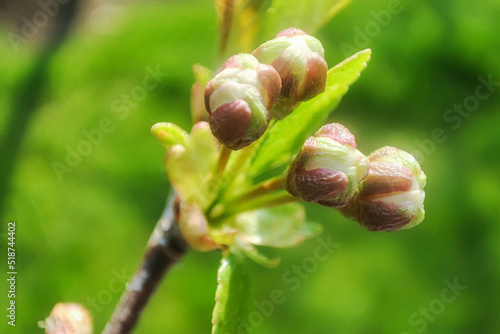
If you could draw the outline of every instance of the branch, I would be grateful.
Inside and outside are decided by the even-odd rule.
[[[139,267],[132,278],[128,282],[125,290],[111,318],[104,329],[103,334],[119,334],[130,333],[136,324],[144,307],[160,282],[169,269],[185,255],[187,249],[187,245],[180,232],[178,224],[179,204],[177,196],[173,196],[169,201],[166,209],[157,224],[148,242],[147,247]]]

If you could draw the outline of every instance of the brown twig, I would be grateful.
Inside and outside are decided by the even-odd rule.
[[[147,247],[139,267],[132,278],[128,282],[125,290],[111,318],[103,331],[103,334],[119,334],[130,333],[136,324],[144,307],[162,279],[172,266],[180,260],[185,254],[187,249],[187,245],[180,232],[178,224],[179,203],[176,196],[169,201],[167,208],[157,224],[148,242]]]

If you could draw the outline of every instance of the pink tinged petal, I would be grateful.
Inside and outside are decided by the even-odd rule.
[[[306,80],[304,84],[304,90],[301,95],[300,100],[304,101],[308,100],[325,91],[327,78],[328,66],[324,58],[319,55],[316,51],[307,61],[307,76]]]
[[[278,72],[272,66],[264,64],[259,64],[257,68],[258,78],[263,87],[265,91],[266,95],[262,94],[267,99],[265,104],[267,109],[270,110],[274,105],[277,101],[280,94],[282,84],[280,76]]]
[[[241,58],[239,55],[234,55],[229,58],[226,61],[221,69],[221,72],[226,69],[229,68],[235,68],[242,67],[242,63]]]
[[[298,75],[292,72],[292,67],[289,62],[285,60],[282,54],[275,59],[271,64],[276,70],[278,72],[281,79],[281,83],[282,85],[280,95],[285,98],[289,98],[295,100],[294,93],[296,93],[297,89],[300,84],[299,79],[300,79]]]
[[[281,37],[291,37],[295,36],[306,35],[306,33],[300,29],[292,27],[291,27],[282,31],[276,35],[276,38]]]
[[[408,224],[414,219],[415,215],[410,212],[409,208],[403,208],[396,204],[378,201],[372,201],[368,202],[364,202],[359,204],[359,217],[358,217],[360,224],[364,226],[371,231],[395,231],[402,228]]]
[[[243,139],[251,120],[251,111],[246,101],[239,99],[233,102],[224,104],[217,108],[209,117],[209,121],[212,132],[216,138],[218,138],[220,142],[230,149],[237,150],[247,145],[247,141]]]
[[[371,153],[369,157],[370,161],[374,161],[388,157],[399,153],[401,150],[394,147],[388,146],[386,146],[382,148],[375,151]]]
[[[297,173],[293,176],[297,192],[301,198],[308,202],[317,202],[334,199],[341,195],[347,187],[348,183],[348,178],[344,173],[337,171],[333,171],[326,168],[320,168],[318,169],[304,171]]]
[[[340,143],[340,144],[347,145],[351,146],[352,148],[356,148],[356,144],[354,135],[344,126],[338,123],[330,123],[323,126],[315,133],[314,137],[324,137],[329,138]]]
[[[371,162],[367,175],[360,184],[359,196],[363,199],[375,198],[388,195],[399,192],[406,192],[411,190],[413,185],[413,175],[410,169],[404,166],[388,162],[377,162]]]

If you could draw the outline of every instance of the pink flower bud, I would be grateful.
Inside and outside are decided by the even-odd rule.
[[[210,115],[209,121],[212,132],[225,146],[234,150],[241,149],[261,137],[266,130],[270,119],[269,111],[277,101],[281,87],[281,80],[278,73],[272,66],[261,64],[251,54],[239,54],[229,58],[223,66],[221,72],[208,82],[205,91],[205,106]]]
[[[59,303],[54,306],[49,317],[43,322],[39,322],[39,326],[46,329],[45,330],[47,334],[64,334],[68,333],[75,334],[91,334],[93,330],[92,319],[88,311],[82,306],[76,303]]]
[[[358,220],[360,224],[372,231],[392,231],[410,228],[417,225],[423,220],[425,213],[423,204],[425,196],[424,188],[426,181],[426,177],[415,158],[406,152],[393,147],[387,146],[374,152],[369,156],[370,164],[368,172],[366,176],[359,185],[359,194],[345,210],[346,215]]]
[[[253,51],[253,54],[260,62],[272,65],[278,72],[281,78],[282,83],[282,87],[279,101],[271,111],[273,118],[281,119],[287,116],[302,102],[310,99],[321,93],[325,90],[328,67],[324,57],[324,50],[320,41],[299,29],[293,28],[289,28],[279,33],[273,40],[266,42]]]
[[[313,137],[308,138],[287,172],[285,181],[287,190],[294,196],[309,202],[318,203],[325,206],[339,208],[345,206],[357,190],[358,181],[364,177],[367,168],[368,160],[362,153],[357,150],[354,136],[343,125],[335,123],[324,125]]]

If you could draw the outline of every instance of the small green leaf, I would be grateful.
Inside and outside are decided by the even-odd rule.
[[[329,115],[339,103],[342,97],[348,90],[349,86],[357,80],[362,70],[366,67],[366,63],[370,60],[371,50],[367,49],[355,54],[329,70],[325,92],[310,100],[301,104],[290,116],[276,123],[258,151],[251,165],[251,175],[257,176],[274,168],[279,168],[280,172],[284,170],[292,155],[297,153],[305,140],[322,126],[326,121]]]
[[[250,244],[240,244],[240,243],[236,245],[241,251],[253,261],[258,264],[265,267],[270,268],[275,268],[279,265],[280,261],[279,257],[270,258],[270,257],[258,251],[256,247]]]
[[[196,203],[200,208],[205,209],[204,205],[210,200],[211,192],[206,189],[207,184],[206,180],[210,178],[212,172],[215,164],[218,150],[218,145],[210,130],[208,123],[204,122],[198,122],[193,128],[184,145],[174,145],[167,153],[165,161],[165,167],[171,183],[182,199],[191,203]]]
[[[286,28],[293,27],[301,29],[309,34],[313,34],[320,28],[329,21],[341,10],[351,2],[351,0],[296,0],[292,3],[288,0],[273,0],[270,8],[266,12],[262,29],[264,39],[271,39],[278,33]]]
[[[241,255],[230,252],[227,252],[222,259],[218,272],[218,285],[215,298],[216,302],[213,313],[212,324],[213,322],[212,334],[219,334],[238,333],[238,327],[242,321],[246,321],[247,317],[251,310],[251,298],[250,279],[244,265],[244,259]]]
[[[307,238],[315,235],[321,232],[321,226],[313,223],[305,223],[306,216],[303,205],[296,203],[289,203],[283,205],[251,211],[238,215],[237,221],[241,229],[238,238],[240,243],[283,248],[293,247],[299,245]]]
[[[186,145],[187,133],[175,124],[171,123],[161,122],[163,123],[157,123],[151,128],[151,132],[160,142],[165,148],[170,149],[175,145]]]

